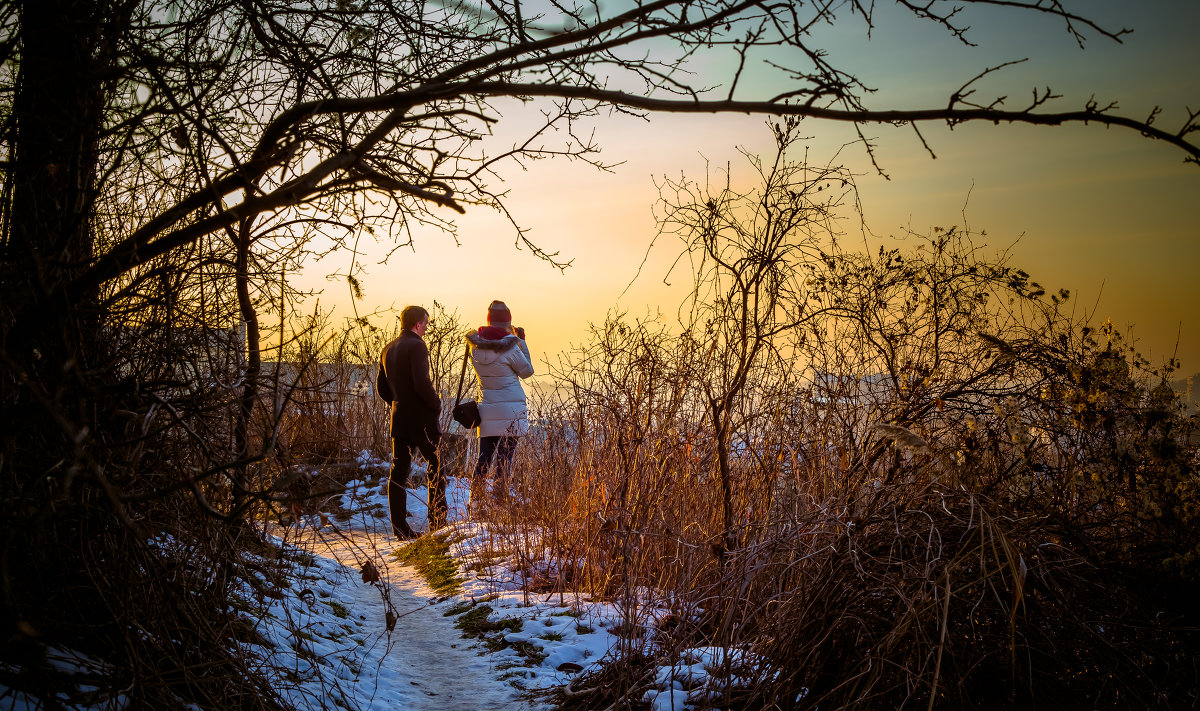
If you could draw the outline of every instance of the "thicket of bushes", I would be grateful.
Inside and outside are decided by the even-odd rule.
[[[738,684],[720,690],[719,708],[959,707],[1180,708],[1198,703],[1196,594],[1200,593],[1200,486],[1193,428],[1160,374],[1146,369],[1110,328],[1097,333],[1071,323],[1020,271],[983,261],[955,231],[922,241],[917,249],[871,256],[832,254],[814,284],[839,284],[829,298],[840,303],[773,361],[753,370],[733,409],[728,466],[734,526],[726,527],[713,400],[703,381],[726,356],[701,328],[673,336],[652,325],[616,318],[597,331],[595,342],[557,370],[562,402],[543,403],[539,430],[522,445],[519,484],[528,495],[501,514],[516,530],[539,532],[507,541],[527,562],[539,590],[577,591],[627,603],[631,626],[624,657],[604,670],[606,699],[571,697],[569,707],[587,708],[642,696],[648,658],[661,665],[690,646],[719,645],[752,653]],[[667,626],[642,615],[647,599],[674,612]],[[953,306],[933,314],[942,298]]]
[[[1181,708],[1198,704],[1200,499],[1195,427],[1168,386],[1171,368],[1152,369],[1106,324],[1097,331],[1072,318],[1067,292],[1050,293],[958,228],[908,236],[904,246],[870,254],[840,249],[830,223],[848,187],[840,170],[789,163],[782,150],[775,162],[753,160],[763,183],[747,192],[686,182],[664,186],[663,230],[679,236],[697,284],[681,325],[613,317],[553,371],[557,392],[538,405],[539,428],[522,443],[516,484],[525,495],[494,515],[535,590],[584,593],[623,603],[629,619],[618,658],[562,699],[566,708],[595,708],[639,701],[653,671],[695,645],[717,645],[742,651],[731,681],[709,698],[719,708],[1031,708]]]

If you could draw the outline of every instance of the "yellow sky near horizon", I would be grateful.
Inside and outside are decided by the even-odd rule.
[[[876,237],[962,224],[987,232],[989,247],[1012,247],[1013,261],[1049,290],[1071,289],[1077,308],[1098,323],[1109,319],[1135,339],[1140,350],[1158,365],[1175,351],[1188,374],[1200,368],[1200,166],[1182,164],[1182,152],[1120,128],[963,125],[950,132],[943,124],[920,127],[938,157],[932,160],[910,129],[871,125],[865,129],[879,144],[878,159],[891,180],[876,175],[860,146],[845,148],[838,156],[856,174],[866,224]],[[666,241],[655,246],[639,278],[631,283],[654,235],[655,179],[667,175],[703,179],[704,172],[732,164],[736,176],[750,174],[736,147],[769,152],[773,142],[762,117],[670,115],[645,122],[622,115],[594,121],[604,160],[623,163],[608,173],[560,160],[540,161],[504,172],[511,211],[539,247],[574,261],[564,273],[514,247],[512,228],[494,212],[478,208],[458,218],[460,246],[438,233],[418,234],[415,249],[396,251],[386,265],[376,263],[391,245],[385,241],[363,252],[365,299],[356,305],[360,312],[437,300],[474,325],[482,322],[491,299],[506,300],[517,324],[526,327],[537,364],[586,339],[589,324],[600,324],[612,308],[642,316],[660,311],[672,316],[681,301],[686,274],[679,274],[672,289],[661,283],[679,247]],[[1053,33],[1059,46],[1012,80],[1017,84],[1042,74],[1064,98],[1060,110],[1076,109],[1092,91],[1105,91],[1122,100],[1122,113],[1141,117],[1155,99],[1165,105],[1157,125],[1170,128],[1182,121],[1184,104],[1200,105],[1200,46],[1171,29],[1178,3],[1155,0],[1143,14],[1118,23],[1138,29],[1123,45],[1095,42],[1082,54],[1058,29]],[[877,35],[856,61],[871,84],[888,86],[885,99],[903,96],[908,85],[917,102],[940,86],[943,96],[1003,52],[980,40],[982,57],[963,49],[960,69],[940,65],[923,74],[905,66],[896,53],[912,43]],[[337,254],[310,266],[297,284],[322,290],[321,305],[349,314],[350,294],[344,281],[326,281],[324,274],[346,270],[350,255]],[[855,136],[849,126],[809,121],[805,127],[811,160],[824,163]],[[1032,33],[1020,25],[991,31],[1012,56],[1021,56]],[[934,43],[913,48],[918,65],[951,50]],[[848,240],[862,239],[856,222],[845,222]],[[1188,17],[1200,17],[1200,2],[1186,5]],[[964,77],[947,85],[946,75]]]

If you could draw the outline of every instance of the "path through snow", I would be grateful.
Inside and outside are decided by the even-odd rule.
[[[493,540],[486,525],[466,520],[467,481],[452,476],[447,483],[454,556],[461,563],[473,560],[472,570],[461,570],[464,580],[460,594],[440,599],[414,570],[400,564],[392,554],[397,546],[387,517],[386,478],[370,477],[348,483],[339,504],[350,520],[338,523],[323,516],[304,517],[279,533],[313,554],[300,578],[309,588],[272,607],[274,619],[286,614],[292,625],[264,624],[263,629],[276,650],[295,649],[296,669],[283,677],[309,679],[290,689],[295,707],[446,711],[507,709],[537,711],[551,708],[545,697],[530,693],[562,687],[609,658],[618,640],[616,629],[648,640],[666,609],[643,600],[630,610],[613,602],[594,601],[582,593],[530,595],[522,587],[518,561],[512,556],[499,560],[475,557]],[[713,670],[728,670],[731,651],[699,646],[661,664],[641,699],[654,711],[685,711],[689,704],[709,706]],[[490,609],[489,621],[506,623],[494,640],[510,646],[487,654],[476,640],[465,639],[445,612],[461,603],[484,601]],[[413,528],[421,532],[426,526],[425,488],[409,489],[408,508]],[[363,584],[359,571],[370,560],[386,584]],[[397,621],[393,633],[387,634],[385,589]]]
[[[443,614],[458,601],[437,596],[415,569],[399,563],[393,554],[398,546],[386,514],[386,476],[375,483],[356,482],[342,498],[342,508],[352,514],[349,520],[341,523],[324,518],[313,518],[287,530],[288,541],[325,560],[316,561],[323,571],[335,570],[331,589],[324,592],[349,610],[351,621],[372,632],[359,636],[363,643],[358,653],[364,656],[351,678],[343,673],[338,684],[340,693],[352,697],[360,709],[403,709],[407,711],[496,710],[530,711],[548,708],[503,678],[508,667],[520,666],[522,660],[510,651],[488,654],[477,640],[464,638],[454,619]],[[465,520],[468,492],[465,482],[451,477],[448,488],[451,521]],[[407,491],[410,522],[418,532],[426,529],[426,487]],[[380,583],[364,583],[359,571],[367,560],[378,569]],[[390,635],[385,631],[389,603],[398,620]]]
[[[352,601],[348,606],[355,616],[363,616],[385,630],[386,604],[378,587],[362,582],[358,574],[364,560],[371,560],[390,587],[390,598],[398,619],[390,640],[378,638],[376,648],[368,652],[358,682],[367,684],[374,675],[378,686],[368,698],[362,698],[370,689],[358,688],[361,707],[438,711],[457,709],[499,710],[547,708],[522,697],[521,692],[499,677],[504,673],[496,665],[509,660],[509,655],[485,654],[477,642],[462,637],[452,617],[445,617],[443,608],[454,603],[442,601],[413,568],[399,564],[390,554],[397,545],[395,538],[379,529],[374,531],[339,528],[336,534],[327,527],[307,531],[295,542],[315,554],[338,562],[350,571],[340,585],[352,587]]]
[[[546,711],[551,705],[535,692],[562,687],[609,657],[618,639],[615,630],[649,635],[665,609],[639,605],[635,612],[576,593],[531,596],[523,590],[512,558],[486,564],[483,576],[464,570],[463,590],[454,597],[439,598],[416,571],[399,563],[393,554],[397,547],[386,512],[386,476],[351,481],[340,499],[349,521],[333,521],[327,513],[301,517],[285,527],[272,527],[291,572],[277,594],[261,595],[283,579],[269,575],[241,592],[249,641],[244,642],[266,666],[262,669],[286,704],[298,709],[348,708],[357,711]],[[708,681],[713,670],[728,668],[723,649],[704,647],[685,651],[677,659],[661,666],[642,698],[653,711],[685,711],[689,703],[709,706]],[[476,640],[463,638],[446,612],[460,603],[484,602],[491,610],[488,620],[507,622],[496,640],[511,647],[488,653]],[[472,559],[490,535],[486,525],[465,521],[466,481],[451,477],[448,488],[455,542],[451,552],[461,562]],[[104,662],[69,650],[53,650],[51,661],[64,671],[99,679],[107,671]],[[121,696],[92,703],[63,692],[58,705],[71,711],[93,711],[123,705]],[[414,529],[425,529],[425,487],[408,491]],[[0,696],[7,707],[19,711],[40,711],[43,705],[21,693],[7,695],[0,684]],[[379,582],[365,583],[360,572],[367,561],[379,571]],[[364,469],[381,467],[365,451],[360,459]],[[186,544],[166,542],[163,547],[179,546],[178,555],[187,556]],[[388,612],[398,616],[393,631],[387,632]],[[261,560],[266,571],[275,558]],[[84,685],[79,688],[90,695],[94,688]]]

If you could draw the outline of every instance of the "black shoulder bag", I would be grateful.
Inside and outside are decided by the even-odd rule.
[[[478,427],[481,421],[477,402],[473,399],[466,402],[460,402],[465,374],[471,346],[467,345],[465,352],[452,414],[453,419],[465,428],[470,429]]]

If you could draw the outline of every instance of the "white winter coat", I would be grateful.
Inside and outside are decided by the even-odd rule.
[[[471,350],[471,360],[481,386],[482,398],[478,405],[481,419],[478,431],[479,437],[498,436],[522,436],[528,433],[526,396],[519,379],[530,377],[534,372],[528,348],[524,340],[510,333],[499,340],[486,339],[473,331],[465,334]]]

